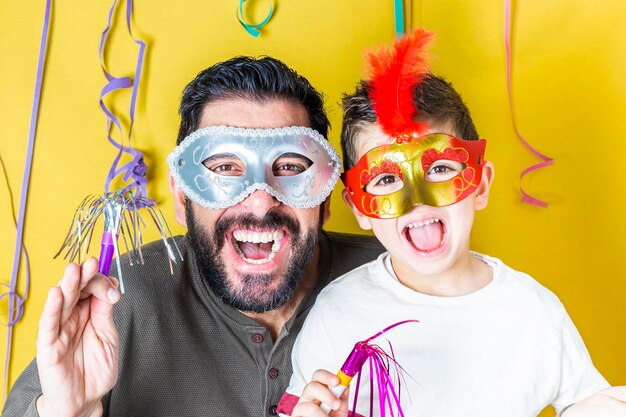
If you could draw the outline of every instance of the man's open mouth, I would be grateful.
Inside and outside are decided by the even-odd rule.
[[[439,248],[444,244],[446,237],[446,230],[444,222],[438,218],[432,218],[430,219],[412,223],[405,227],[405,235],[407,239],[418,251],[427,252],[431,252]]]
[[[281,241],[284,236],[284,230],[268,231],[253,231],[240,229],[233,232],[234,243],[233,245],[242,259],[249,263],[256,264],[263,264],[271,261],[277,254],[281,247]]]

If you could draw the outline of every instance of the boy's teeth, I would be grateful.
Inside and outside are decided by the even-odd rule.
[[[280,248],[281,244],[280,243],[284,236],[284,232],[280,230],[272,232],[259,232],[244,230],[237,230],[233,232],[234,239],[238,242],[247,243],[266,243],[273,242],[270,252],[266,258],[258,259],[253,259],[247,258],[237,243],[234,246],[238,253],[246,262],[254,264],[263,264],[272,260]]]
[[[407,227],[410,228],[419,227],[423,227],[440,221],[440,219],[436,218],[423,222],[413,223],[408,225]]]

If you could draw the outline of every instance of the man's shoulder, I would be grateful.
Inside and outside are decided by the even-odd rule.
[[[334,232],[324,231],[333,245],[338,246],[347,250],[360,250],[362,249],[378,251],[380,253],[384,251],[384,249],[382,245],[375,236],[357,234]]]
[[[375,259],[386,250],[375,237],[371,236],[333,232],[324,232],[330,241],[330,249],[332,260],[332,266],[331,277],[335,278]]]

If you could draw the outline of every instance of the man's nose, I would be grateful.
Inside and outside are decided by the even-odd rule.
[[[251,212],[259,218],[263,218],[271,209],[281,204],[279,201],[267,192],[263,190],[256,190],[248,196],[243,200],[241,204],[245,207]]]

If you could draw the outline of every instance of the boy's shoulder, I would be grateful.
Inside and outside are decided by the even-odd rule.
[[[530,275],[524,272],[515,269],[509,266],[499,259],[494,257],[475,252],[471,253],[478,258],[492,267],[494,272],[494,283],[498,288],[499,297],[515,298],[524,303],[528,303],[529,307],[533,304],[537,307],[545,309],[559,315],[564,311],[564,307],[556,294],[542,284]]]

